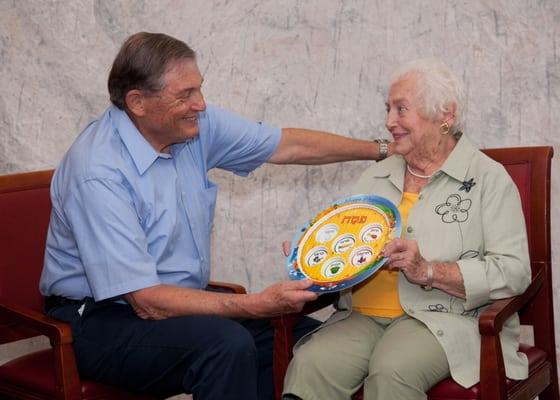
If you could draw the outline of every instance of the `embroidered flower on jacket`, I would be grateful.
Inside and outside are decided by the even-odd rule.
[[[447,308],[442,304],[430,304],[432,305],[428,305],[428,310],[432,312],[445,312],[445,313],[449,312]]]
[[[465,222],[468,218],[468,210],[470,209],[472,202],[470,199],[466,199],[462,200],[460,194],[452,194],[447,198],[446,202],[437,206],[435,210],[436,213],[442,216],[442,221],[446,223],[461,222]]]
[[[465,190],[468,194],[472,188],[472,187],[476,185],[476,182],[474,182],[474,178],[471,178],[470,180],[462,182],[462,186],[458,189],[461,191],[461,190]]]

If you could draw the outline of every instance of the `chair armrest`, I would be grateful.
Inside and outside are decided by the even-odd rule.
[[[71,329],[68,324],[57,320],[36,311],[5,300],[0,300],[0,314],[4,316],[15,323],[19,324],[23,327],[35,330],[39,333],[48,337],[51,341],[51,345],[72,343],[72,336]]]
[[[504,324],[514,313],[518,311],[532,299],[538,291],[544,282],[544,274],[543,269],[539,269],[537,273],[533,277],[531,283],[523,294],[513,297],[496,301],[480,315],[479,322],[479,331],[482,336],[491,336],[498,335],[502,329]]]
[[[212,289],[217,291],[230,292],[240,294],[246,294],[246,289],[242,286],[237,284],[215,281],[211,281],[208,283],[208,287]]]
[[[30,328],[30,329],[48,337],[52,347],[54,363],[53,367],[56,378],[56,399],[81,399],[81,382],[79,376],[72,345],[72,334],[70,326],[66,323],[55,319],[31,309],[23,307],[6,300],[0,300],[0,314],[6,319],[25,328]]]
[[[533,277],[530,285],[523,294],[513,297],[496,301],[480,315],[479,322],[479,331],[481,335],[480,374],[480,388],[482,400],[490,400],[507,397],[507,388],[503,356],[500,339],[499,335],[505,322],[516,312],[530,302],[540,289],[545,279],[544,272],[544,268],[533,268],[533,271],[538,271]]]

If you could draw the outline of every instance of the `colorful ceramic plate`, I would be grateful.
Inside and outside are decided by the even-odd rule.
[[[353,286],[369,277],[378,270],[386,261],[381,252],[387,242],[401,235],[401,216],[393,203],[382,197],[370,195],[357,195],[334,203],[305,224],[293,239],[287,261],[287,269],[290,280],[311,279],[314,283],[310,290],[321,293],[336,292]]]

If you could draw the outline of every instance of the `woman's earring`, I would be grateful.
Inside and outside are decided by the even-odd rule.
[[[440,126],[440,133],[443,135],[447,135],[449,133],[450,129],[449,123],[445,122]]]

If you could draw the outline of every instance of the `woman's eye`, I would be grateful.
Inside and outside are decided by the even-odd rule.
[[[403,114],[407,111],[408,111],[407,107],[403,106],[398,106],[397,110],[399,114]]]

